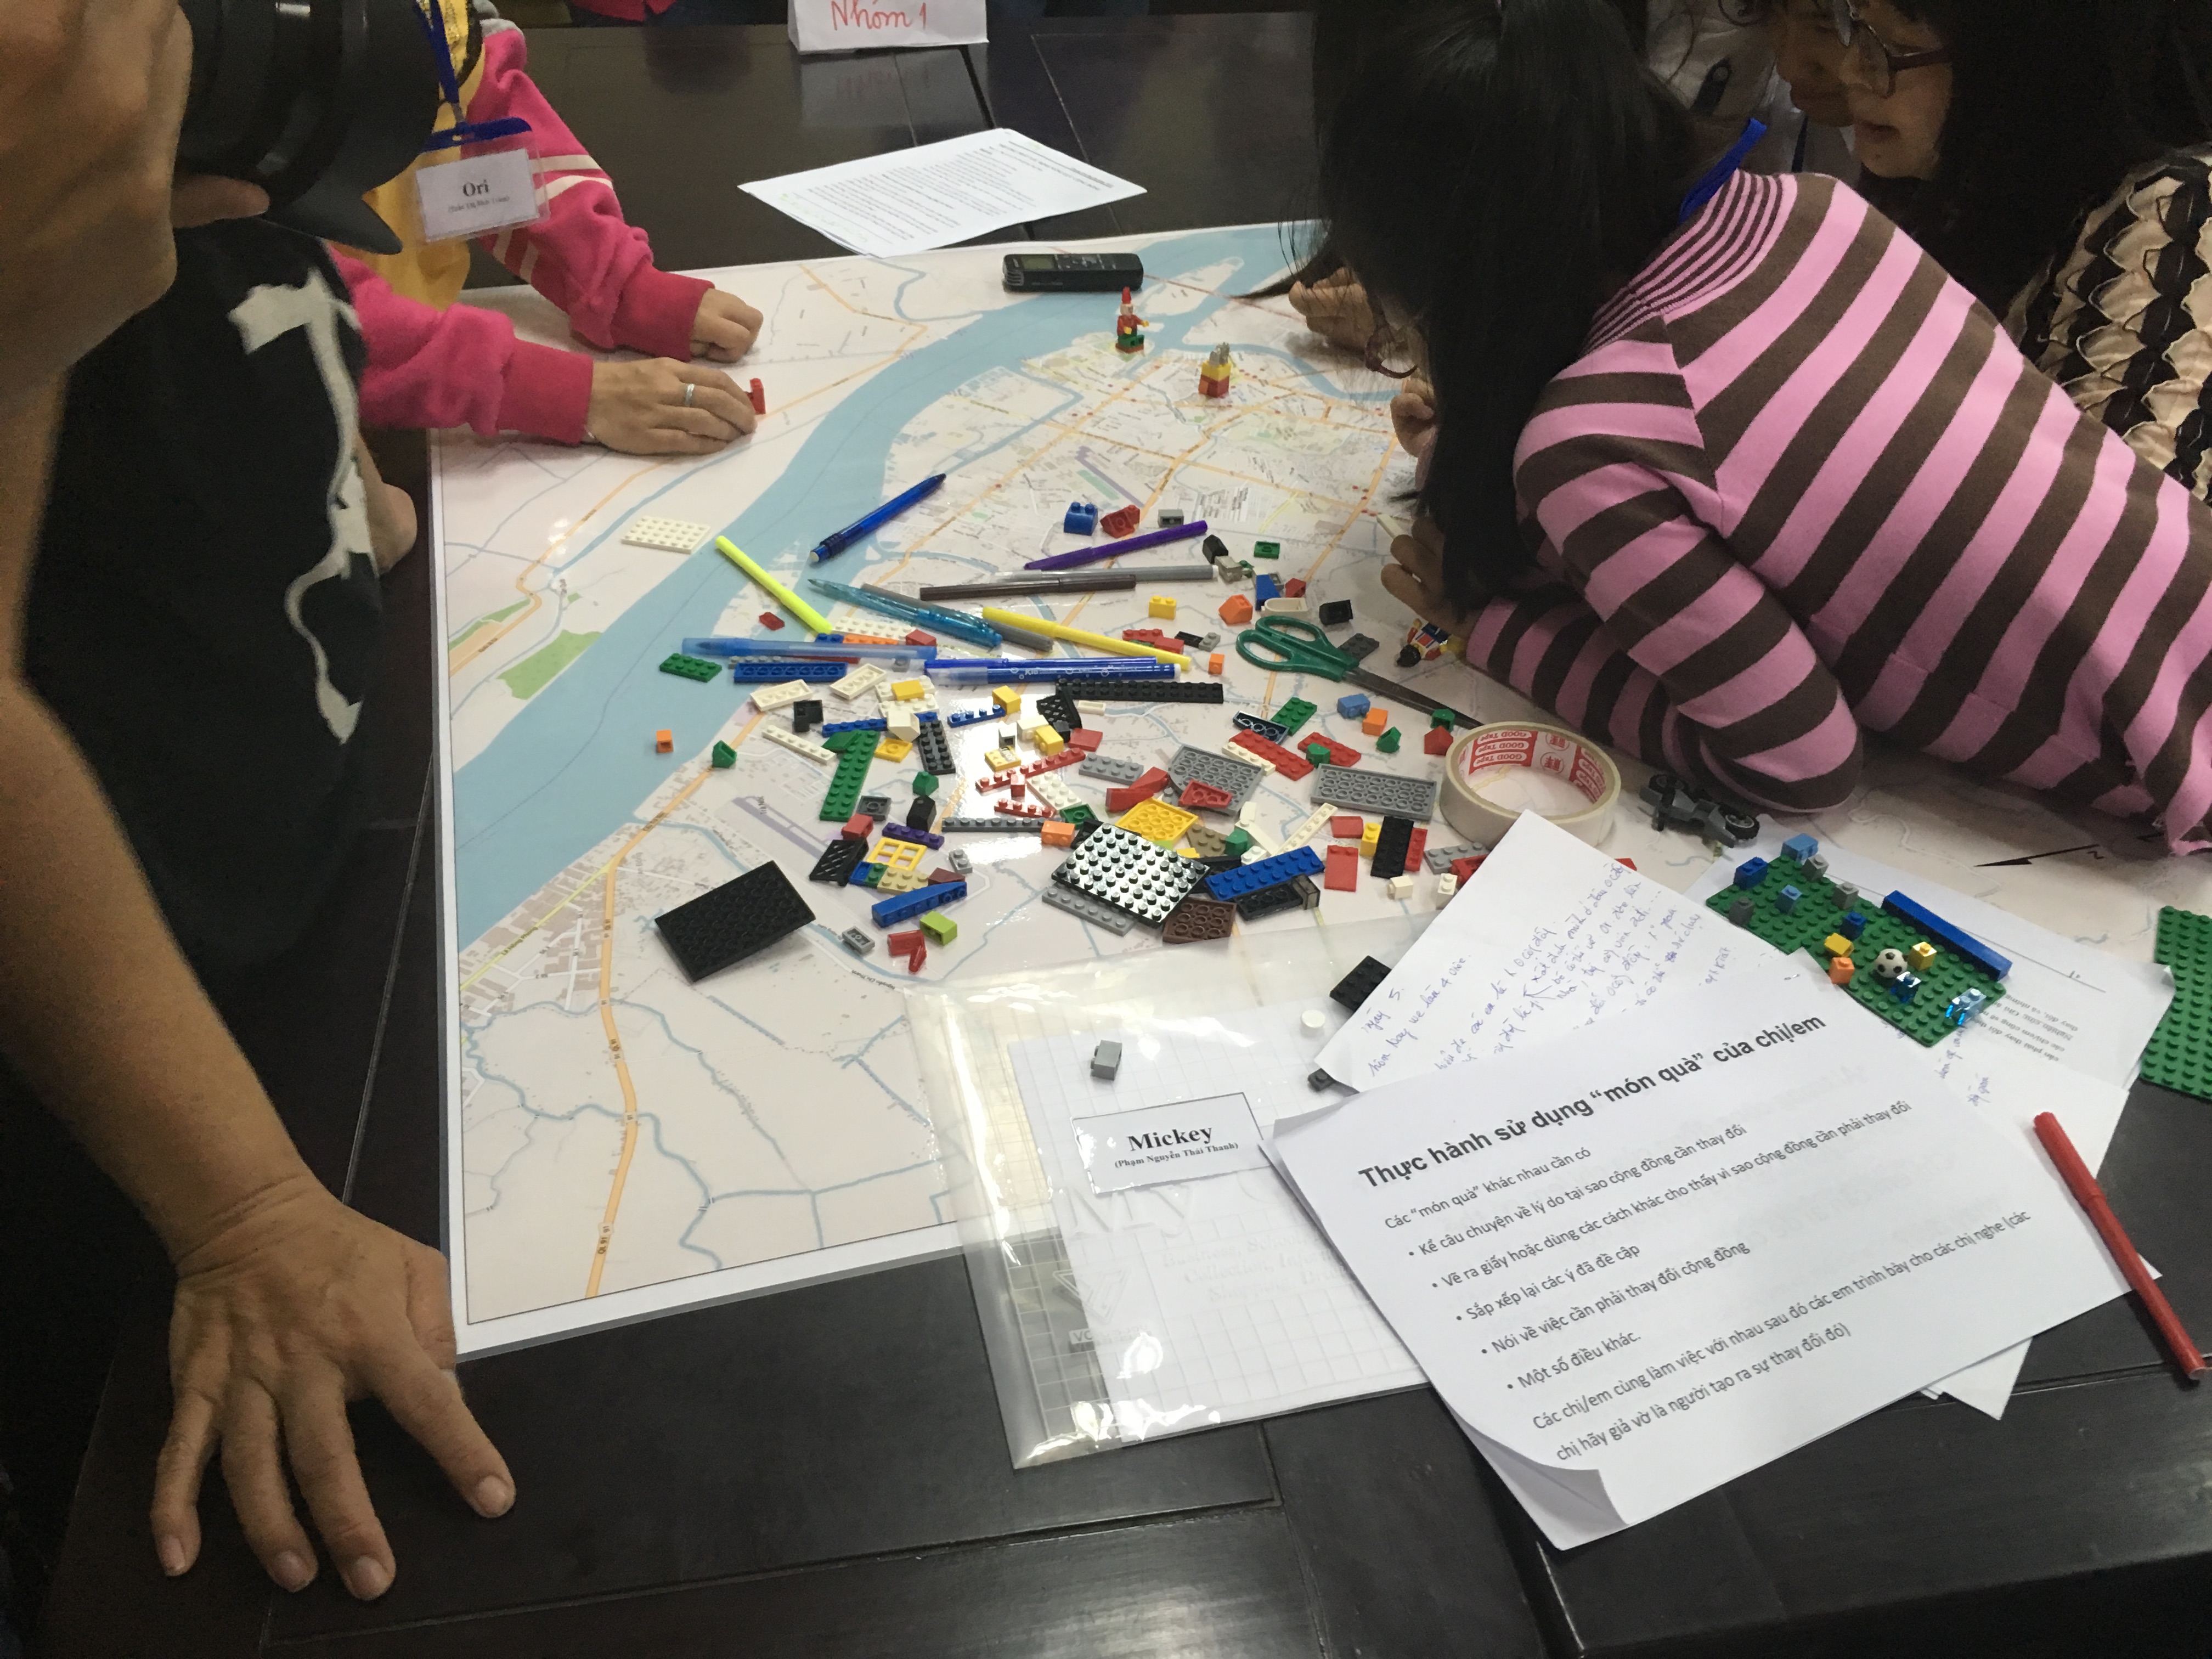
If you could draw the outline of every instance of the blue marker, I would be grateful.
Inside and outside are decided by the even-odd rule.
[[[927,605],[869,586],[857,586],[808,577],[808,586],[830,597],[928,630],[940,631],[985,649],[996,649],[1004,643],[1003,637],[976,617],[935,606]]]
[[[944,483],[946,475],[938,474],[930,477],[866,514],[842,531],[832,532],[811,550],[811,556],[817,562],[831,557],[886,522],[935,492]]]

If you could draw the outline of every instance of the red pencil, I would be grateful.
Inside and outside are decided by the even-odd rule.
[[[2175,1314],[2128,1237],[2092,1174],[2054,1115],[2045,1112],[2034,1118],[2034,1130],[2066,1185],[2087,1213],[2127,1281],[2142,1302],[2186,1379],[2194,1382],[2208,1370],[2203,1356]]]

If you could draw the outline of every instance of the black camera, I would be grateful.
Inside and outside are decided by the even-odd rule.
[[[193,36],[191,85],[178,151],[181,169],[244,179],[264,189],[271,201],[269,220],[310,234],[383,253],[398,252],[399,239],[363,199],[363,193],[404,171],[432,133],[442,94],[437,61],[420,0],[179,0]]]

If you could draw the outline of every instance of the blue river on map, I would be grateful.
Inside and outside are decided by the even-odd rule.
[[[670,760],[653,752],[649,732],[672,726],[678,757],[692,753],[728,720],[750,689],[722,679],[705,687],[672,680],[657,669],[681,636],[711,633],[744,578],[726,561],[704,550],[677,564],[538,694],[457,775],[454,801],[459,937],[464,945],[480,937],[560,871],[626,822],[669,775]],[[882,497],[885,460],[895,441],[927,406],[980,374],[1066,349],[1083,334],[1100,332],[1105,295],[1039,295],[979,315],[975,322],[886,366],[824,417],[779,477],[734,523],[717,528],[798,589],[807,547]],[[1170,253],[1181,273],[1237,261],[1230,286],[1249,291],[1285,267],[1286,240],[1276,226],[1166,237],[1146,248],[1150,277],[1169,275],[1157,262]],[[1160,347],[1178,347],[1229,301],[1217,297],[1154,328],[1149,337]],[[638,502],[574,556],[580,557],[617,532],[647,501]],[[865,580],[860,562],[841,558],[830,574],[844,581]],[[945,471],[974,462],[981,450],[942,457]],[[672,715],[674,685],[698,714]]]

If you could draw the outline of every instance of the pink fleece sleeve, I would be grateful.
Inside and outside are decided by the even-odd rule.
[[[592,360],[580,355],[518,340],[508,318],[464,303],[443,310],[398,294],[368,266],[334,248],[330,250],[351,292],[368,356],[360,398],[362,420],[374,426],[434,428],[465,424],[483,435],[511,429],[574,444],[583,440],[592,380]]]
[[[692,330],[701,297],[712,284],[657,270],[645,233],[625,222],[611,183],[529,77],[523,33],[504,27],[485,34],[481,82],[468,106],[470,119],[485,121],[518,115],[532,125],[538,177],[548,198],[548,215],[537,224],[500,232],[483,244],[506,268],[536,288],[566,313],[577,336],[602,350],[619,346],[683,362],[692,357]]]

